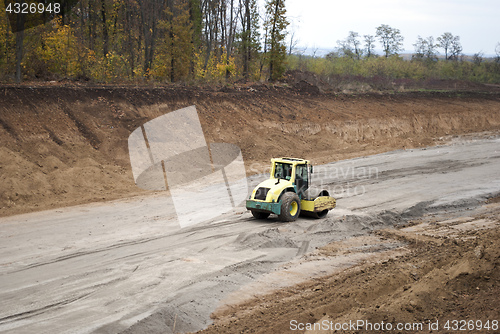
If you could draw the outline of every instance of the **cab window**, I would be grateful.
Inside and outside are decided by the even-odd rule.
[[[292,165],[287,163],[283,163],[277,162],[275,168],[274,178],[279,179],[285,179],[290,180],[292,172]]]
[[[307,165],[298,165],[296,168],[296,172],[297,178],[302,180],[304,181],[308,181],[308,174]]]

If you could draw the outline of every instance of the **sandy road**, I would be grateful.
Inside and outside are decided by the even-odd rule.
[[[242,208],[210,222],[183,229],[179,228],[172,213],[173,208],[168,196],[146,197],[60,209],[0,219],[0,331],[16,333],[118,333],[141,321],[142,325],[166,333],[174,331],[192,331],[203,328],[210,322],[209,315],[225,296],[282,264],[300,256],[310,250],[336,240],[366,233],[376,228],[391,226],[408,217],[414,217],[430,211],[465,205],[500,191],[500,139],[458,141],[446,146],[394,152],[344,161],[316,167],[313,176],[318,184],[329,189],[338,199],[338,207],[323,220],[302,219],[285,225],[272,218],[265,221],[256,221]],[[262,176],[249,178],[252,185]],[[342,219],[345,215],[356,216],[354,220]]]

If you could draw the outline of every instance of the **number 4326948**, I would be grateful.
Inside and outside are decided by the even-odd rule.
[[[467,320],[449,320],[444,324],[444,329],[448,330],[459,331],[467,331],[490,330],[497,331],[499,328],[499,320],[491,320],[493,321],[488,320],[484,322],[480,320],[475,321],[473,320],[465,321]]]
[[[6,12],[10,13],[19,14],[32,14],[53,13],[58,14],[61,10],[61,3],[49,3],[46,5],[42,3],[13,3],[15,4],[9,3],[6,8]]]

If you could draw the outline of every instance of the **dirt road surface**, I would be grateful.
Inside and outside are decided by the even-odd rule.
[[[372,231],[402,225],[427,213],[468,208],[483,202],[487,197],[500,192],[500,138],[495,138],[458,140],[442,146],[397,151],[317,166],[313,175],[317,185],[329,189],[338,200],[338,207],[322,220],[301,218],[295,222],[284,224],[272,217],[265,221],[256,221],[242,207],[215,220],[184,229],[178,227],[171,202],[167,196],[155,195],[71,207],[0,218],[0,331],[10,333],[115,333],[122,332],[160,333],[197,331],[212,323],[210,316],[222,303],[234,303],[260,292],[295,284],[312,277],[323,275],[354,265],[369,256],[368,252],[314,261],[306,261],[311,251],[336,241],[340,242],[352,237],[362,238]],[[379,244],[379,251],[398,248],[398,241]],[[288,267],[297,269],[277,278],[272,276]],[[263,176],[249,177],[249,183],[254,186]]]

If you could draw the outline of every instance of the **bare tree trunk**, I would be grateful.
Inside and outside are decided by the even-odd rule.
[[[143,68],[146,75],[147,75],[152,66],[154,55],[156,35],[157,33],[157,24],[163,9],[164,0],[139,0],[140,12],[142,25],[143,29],[142,29],[144,36],[144,46],[145,50],[144,55],[144,66]]]
[[[15,79],[16,83],[20,83],[22,79],[21,64],[23,56],[23,51],[24,31],[25,15],[21,13],[17,15],[17,21],[16,44],[16,66]]]
[[[294,29],[291,33],[289,49],[288,55],[291,55],[293,52],[298,42],[297,41],[295,38],[295,33]]]
[[[275,10],[273,14],[273,20],[271,36],[271,57],[269,65],[270,67],[270,80],[274,80],[273,74],[275,58],[274,60],[275,53],[276,41],[276,28],[278,16],[278,12],[280,3],[280,0],[276,0]]]
[[[134,46],[132,36],[132,22],[133,14],[130,8],[130,6],[127,6],[125,10],[126,24],[125,26],[127,31],[127,46],[129,55],[130,77],[134,78],[135,61]]]
[[[230,21],[228,39],[227,43],[226,50],[227,65],[229,65],[231,54],[232,56],[232,47],[234,35],[234,29],[233,18],[234,0],[230,0]],[[230,75],[230,71],[226,69],[226,79],[229,79]]]
[[[60,13],[61,17],[61,21],[63,26],[66,25],[66,17],[65,12],[66,14],[66,9],[67,1],[62,1],[61,4],[61,9]]]
[[[172,14],[172,16],[168,17],[169,22],[170,20],[168,35],[169,33],[170,43],[170,51],[171,55],[170,64],[170,80],[171,82],[175,82],[176,78],[175,73],[175,56],[174,51],[175,45],[173,28],[173,19],[175,15],[175,10],[174,5],[172,2],[169,7],[170,7],[170,11]]]
[[[267,55],[267,51],[268,31],[267,27],[265,28],[264,41],[264,46],[263,57],[261,57],[260,67],[260,71],[259,74],[260,78],[262,78],[262,74],[264,63],[264,59],[265,59]]]
[[[200,47],[202,43],[202,19],[203,21],[202,12],[202,3],[198,0],[189,0],[189,10],[191,22],[193,23],[193,28],[192,45],[193,57],[191,57],[190,66],[190,77],[193,78],[195,77],[195,61],[194,52],[199,51]]]
[[[83,42],[85,37],[84,34],[84,28],[85,24],[84,15],[84,10],[83,1],[80,1],[80,7],[79,9],[81,13],[80,18],[80,37],[82,42]]]
[[[138,51],[136,55],[136,63],[138,66],[141,62],[141,54],[140,50],[143,44],[143,29],[142,29],[139,27],[140,23],[140,21],[138,21],[138,27],[137,25],[138,35],[138,39],[137,43]]]
[[[249,74],[249,63],[251,60],[250,40],[251,38],[251,17],[250,4],[250,0],[245,0],[245,17],[243,30],[244,30],[243,37],[244,35],[243,46],[243,73],[245,80],[248,80]]]
[[[95,29],[94,18],[92,8],[92,0],[89,0],[88,3],[88,14],[89,20],[88,18],[89,24],[88,24],[89,44],[89,48],[90,50],[94,50],[94,37]]]
[[[6,45],[4,51],[4,55],[6,59],[6,63],[9,64],[10,62],[11,57],[11,53],[9,51],[8,53],[9,45],[8,46],[10,39],[10,33],[11,29],[7,28],[6,30],[5,28],[5,37]]]
[[[105,58],[108,53],[109,49],[108,50],[109,40],[108,31],[107,27],[106,16],[106,11],[105,0],[101,0],[101,17],[102,21],[103,39],[103,55]]]
[[[206,54],[205,59],[204,69],[206,69],[210,58],[212,54],[213,50],[217,48],[218,30],[218,11],[216,6],[218,5],[214,0],[208,1],[207,16],[207,26],[209,34],[207,34],[207,50]]]
[[[221,0],[221,3],[219,7],[219,20],[221,27],[220,32],[221,30],[221,41],[220,46],[226,46],[227,48],[227,38],[226,13],[226,9],[227,11],[225,0]],[[222,55],[222,51],[220,54]]]
[[[203,69],[206,70],[207,64],[208,64],[210,45],[209,46],[210,41],[210,37],[209,36],[211,33],[211,31],[209,23],[209,15],[210,17],[208,6],[209,5],[207,1],[204,1],[202,9],[202,12],[204,16],[204,20],[203,21],[205,22],[204,27],[205,44],[206,48],[206,52]]]

